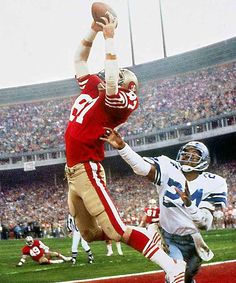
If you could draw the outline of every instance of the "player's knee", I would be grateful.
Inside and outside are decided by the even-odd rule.
[[[39,264],[43,265],[44,264],[50,264],[50,261],[44,256],[39,259]]]
[[[106,212],[105,211],[98,216],[97,215],[97,220],[103,231],[107,237],[108,238],[112,240],[119,241],[121,240],[121,236],[118,231],[117,231],[113,225],[113,224],[110,220]]]

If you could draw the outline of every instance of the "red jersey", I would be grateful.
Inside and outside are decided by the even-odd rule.
[[[159,222],[159,220],[160,208],[156,206],[154,207],[146,207],[145,210],[146,220],[146,224],[149,224]]]
[[[96,161],[101,162],[104,158],[104,142],[99,139],[104,133],[104,127],[108,127],[113,129],[127,120],[129,116],[138,106],[138,100],[136,95],[134,92],[119,88],[118,93],[111,96],[106,95],[106,90],[98,90],[98,85],[103,81],[96,75],[88,75],[77,80],[81,89],[81,93],[75,101],[74,105],[72,107],[69,122],[65,133],[66,155],[68,168],[80,163],[90,161]]]
[[[31,246],[25,245],[22,249],[22,254],[26,255],[30,255],[33,260],[38,262],[40,258],[44,255],[45,251],[43,247],[45,247],[45,246],[42,242],[38,240],[34,240],[33,245]]]

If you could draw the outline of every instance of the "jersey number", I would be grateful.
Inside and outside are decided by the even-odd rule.
[[[40,252],[39,248],[35,246],[35,248],[34,246],[31,250],[30,248],[30,254],[32,257],[36,256],[40,254]]]
[[[154,219],[157,214],[157,210],[148,209],[147,212],[147,216],[151,217],[151,215]]]
[[[79,123],[82,124],[85,114],[90,110],[97,100],[99,98],[93,99],[88,95],[86,94],[81,94],[75,101],[75,102],[71,110],[70,116],[69,120],[71,121],[75,121],[74,120]]]
[[[175,194],[170,192],[167,190],[164,195],[163,198],[163,205],[167,207],[175,207],[174,200],[179,199],[180,197],[177,192]],[[196,190],[191,196],[191,201],[197,200],[196,201],[196,206],[198,206],[202,199],[203,193],[203,189],[196,189]],[[173,180],[174,179],[169,178],[168,182],[168,186],[171,187],[175,187],[182,191],[183,191],[182,185],[178,182]],[[165,197],[168,197],[170,200],[169,200],[165,201]],[[171,199],[173,202],[170,201]]]

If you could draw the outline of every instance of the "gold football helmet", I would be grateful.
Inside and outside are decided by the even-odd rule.
[[[131,90],[136,93],[138,89],[138,80],[135,74],[131,71],[127,69],[120,69],[119,75],[119,79],[118,83],[119,85],[120,86],[128,90]]]

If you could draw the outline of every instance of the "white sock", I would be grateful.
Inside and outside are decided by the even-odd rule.
[[[65,262],[61,259],[59,260],[50,260],[51,265],[52,264],[62,263]]]
[[[109,253],[112,253],[113,252],[112,248],[112,244],[107,244],[107,249]]]
[[[157,264],[167,273],[171,272],[175,267],[175,263],[174,260],[161,249],[158,249],[150,259],[153,262]]]
[[[121,243],[120,242],[116,242],[117,251],[120,252],[122,252],[121,247]]]

